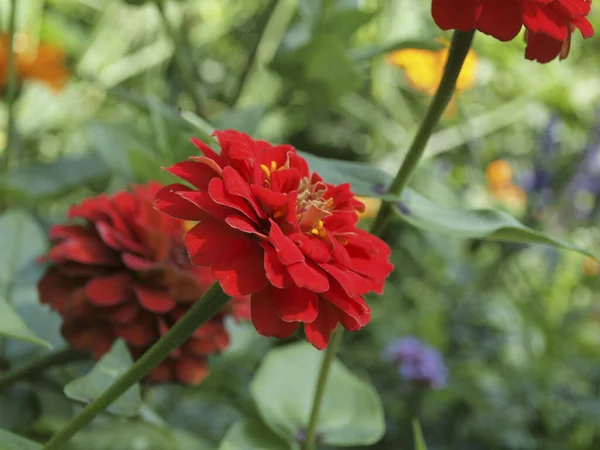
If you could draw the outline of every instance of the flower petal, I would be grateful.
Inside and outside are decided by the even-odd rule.
[[[274,337],[282,339],[288,337],[294,333],[298,326],[298,323],[284,321],[279,317],[275,311],[274,300],[271,293],[274,288],[268,286],[258,292],[253,294],[251,298],[251,319],[252,323],[259,334],[269,337]]]
[[[143,308],[153,313],[162,314],[169,312],[176,306],[176,303],[167,290],[163,289],[153,289],[139,285],[135,285],[133,289],[139,302]]]
[[[131,291],[131,285],[132,279],[130,275],[125,273],[118,273],[114,275],[94,278],[88,281],[85,287],[85,294],[91,303],[98,306],[114,306],[127,300]]]
[[[312,322],[316,319],[318,312],[318,307],[319,303],[317,294],[309,290],[294,286],[284,289],[271,289],[271,293],[277,315],[285,322],[301,322],[308,323]]]
[[[263,264],[264,258],[264,251],[258,242],[245,237],[229,242],[227,247],[221,251],[211,264],[211,268],[213,276],[220,284],[226,294],[232,296],[239,296],[252,294],[262,289],[268,282]]]

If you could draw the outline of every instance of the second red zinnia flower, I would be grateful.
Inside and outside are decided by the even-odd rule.
[[[324,182],[318,174],[310,172],[306,161],[289,145],[274,146],[266,142],[253,140],[245,134],[234,131],[215,132],[222,150],[220,155],[198,140],[193,141],[203,154],[172,166],[168,170],[191,185],[173,184],[158,191],[155,204],[158,209],[176,217],[200,222],[187,233],[186,244],[191,261],[198,266],[209,267],[227,295],[236,296],[251,294],[251,319],[258,332],[266,336],[282,338],[289,336],[302,324],[308,341],[321,350],[327,345],[331,333],[338,323],[350,330],[358,330],[370,320],[370,311],[362,296],[370,292],[382,293],[385,280],[394,267],[389,261],[390,249],[382,240],[356,227],[357,213],[365,208],[353,195],[348,184],[335,186]]]

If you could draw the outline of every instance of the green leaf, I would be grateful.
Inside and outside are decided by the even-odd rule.
[[[563,240],[527,227],[506,212],[492,209],[470,210],[458,209],[435,203],[411,190],[406,189],[402,201],[408,210],[407,214],[400,214],[403,220],[418,228],[450,234],[460,237],[533,244],[542,244],[571,250],[587,255],[591,255],[588,251],[573,244]],[[391,200],[398,200],[392,196]]]
[[[253,450],[257,449],[266,450],[289,450],[297,448],[297,444],[290,444],[283,441],[276,435],[264,424],[258,420],[247,420],[235,424],[229,429],[220,444],[218,450]]]
[[[131,167],[130,158],[131,151],[145,152],[149,145],[136,135],[132,129],[125,125],[113,123],[92,122],[87,125],[87,132],[89,141],[93,149],[104,162],[109,167],[113,173],[117,173],[127,179],[131,179],[134,175]]]
[[[326,181],[333,184],[350,183],[354,192],[358,195],[381,198],[385,201],[394,203],[401,201],[409,212],[400,214],[404,221],[418,228],[452,235],[460,237],[532,244],[542,244],[575,251],[583,254],[590,255],[588,251],[566,241],[527,227],[506,212],[490,209],[468,210],[437,204],[409,188],[405,189],[402,197],[388,194],[377,194],[374,188],[378,186],[389,185],[393,177],[386,172],[373,166],[359,163],[322,158],[302,152],[298,152],[308,161],[311,170],[318,172]]]
[[[14,310],[5,299],[0,296],[0,336],[24,341],[44,347],[51,348],[51,344],[37,336],[34,332],[29,329],[18,314]]]
[[[69,398],[86,403],[89,403],[97,398],[117,379],[132,365],[132,359],[127,348],[125,343],[119,339],[113,345],[110,351],[102,357],[89,373],[82,377],[74,380],[65,386],[64,391]],[[108,411],[116,415],[129,416],[134,416],[139,414],[141,403],[140,387],[137,383],[129,389],[113,403],[108,407]]]
[[[255,134],[266,112],[266,106],[255,106],[253,107],[235,109],[221,113],[214,121],[216,129],[234,129],[251,135]]]
[[[250,387],[251,392],[261,416],[273,431],[289,442],[293,442],[297,433],[307,428],[312,402],[312,398],[324,353],[313,348],[310,344],[304,342],[274,349],[269,352],[258,370]],[[336,360],[332,365],[321,409],[317,432],[322,436],[322,442],[327,445],[337,446],[370,445],[378,441],[385,433],[385,425],[383,407],[376,391],[372,386],[357,377]]]
[[[22,211],[16,210],[9,210],[0,216],[0,284],[4,284],[11,283],[16,273],[45,252],[47,243],[45,234],[37,222],[28,214]]]
[[[373,58],[392,52],[405,49],[411,49],[432,50],[430,51],[440,50],[446,47],[444,44],[438,42],[433,39],[416,41],[412,40],[402,40],[389,43],[377,44],[362,48],[356,49],[350,52],[350,59],[355,62]]]
[[[17,435],[11,433],[5,430],[0,430],[0,450],[42,450],[42,445]]]
[[[109,176],[109,169],[97,155],[86,155],[77,157],[63,157],[50,164],[34,164],[21,166],[12,170],[8,178],[8,184],[7,188],[10,194],[19,196],[29,200],[46,200],[55,198],[83,184],[99,180]]]
[[[91,427],[76,435],[65,450],[129,450],[133,449],[152,450],[209,450],[214,449],[214,444],[185,432],[164,427],[153,426],[139,421],[116,419]]]
[[[412,424],[413,428],[413,437],[415,446],[414,447],[415,450],[427,450],[427,446],[419,423],[418,420],[413,420]]]

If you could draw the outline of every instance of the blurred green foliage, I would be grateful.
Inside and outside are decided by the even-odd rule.
[[[436,48],[440,33],[429,15],[429,0],[167,0],[166,17],[179,39],[176,48],[154,3],[117,0],[18,0],[17,28],[33,42],[48,42],[65,50],[71,78],[58,94],[31,80],[19,86],[13,164],[0,182],[0,307],[9,302],[26,323],[10,322],[29,342],[61,344],[58,318],[37,304],[35,258],[45,250],[44,229],[63,219],[69,206],[92,194],[118,191],[132,182],[171,179],[159,168],[196,153],[188,139],[195,134],[205,140],[212,127],[235,128],[269,141],[289,143],[312,155],[362,163],[368,161],[383,172],[381,184],[396,170],[430,99],[412,89],[401,71],[382,58],[387,50],[408,47]],[[375,449],[413,448],[412,418],[418,415],[429,450],[592,450],[600,447],[600,279],[594,262],[578,254],[545,247],[480,241],[485,235],[452,236],[411,227],[410,202],[403,221],[400,216],[385,230],[396,267],[383,296],[370,298],[373,320],[361,333],[346,334],[340,358],[360,379],[372,383],[383,399],[387,430]],[[568,60],[541,66],[524,60],[522,38],[505,44],[478,34],[474,47],[479,56],[477,86],[456,98],[456,109],[443,119],[411,184],[414,190],[449,209],[504,208],[528,226],[565,239],[594,254],[600,254],[600,233],[597,228],[599,191],[573,188],[583,170],[591,186],[600,181],[598,125],[600,41],[575,39]],[[211,375],[196,389],[174,386],[145,388],[140,418],[101,417],[71,442],[69,449],[155,450],[216,448],[227,433],[222,449],[238,449],[237,440],[252,436],[257,446],[279,448],[278,438],[263,430],[248,386],[270,346],[287,345],[258,337],[248,324],[232,325],[233,347],[211,360]],[[39,378],[0,392],[0,428],[43,442],[71,418],[80,406],[63,396],[62,386],[90,370],[80,363],[53,369]],[[401,379],[394,366],[380,357],[392,337],[416,335],[441,350],[451,373],[447,387],[431,392]],[[508,161],[527,196],[526,204],[515,207],[492,196],[485,182],[485,168],[496,158]],[[30,343],[2,340],[0,370],[25,362],[47,351]],[[523,180],[541,165],[551,181],[544,198]],[[178,67],[175,50],[181,53],[190,70],[201,102],[195,102]],[[545,153],[544,137],[552,117],[558,120],[552,156]],[[0,1],[0,17],[6,30],[8,0]],[[382,173],[357,170],[357,182]],[[0,432],[0,448],[15,438]],[[0,123],[6,123],[6,105],[0,105]],[[591,22],[600,27],[600,15],[595,10]],[[442,210],[431,218],[445,223]],[[27,238],[15,237],[16,226]]]

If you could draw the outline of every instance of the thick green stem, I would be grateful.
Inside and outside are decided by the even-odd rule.
[[[313,402],[305,439],[304,450],[314,450],[317,436],[317,426],[321,403],[323,398],[331,365],[334,360],[343,337],[343,329],[339,326],[334,332],[330,342],[327,348],[321,365],[313,400]]]
[[[181,36],[171,23],[166,13],[165,0],[155,0],[163,22],[165,29],[171,40],[174,47],[174,59],[178,74],[185,88],[191,97],[194,104],[195,113],[204,118],[203,111],[203,100],[196,83],[194,67],[192,61],[194,60],[186,54],[185,45],[182,41]]]
[[[197,328],[206,322],[222,309],[229,302],[229,297],[224,294],[218,283],[215,283],[197,303],[155,344],[120,377],[99,397],[87,406],[64,427],[53,436],[44,446],[42,450],[58,450],[64,447],[71,437],[103,411],[132,386],[143,378],[175,349],[185,342]]]
[[[16,70],[15,43],[16,16],[17,0],[12,0],[10,6],[10,12],[8,28],[8,58],[7,81],[7,113],[8,117],[6,135],[7,135],[6,144],[4,152],[4,169],[5,179],[7,179],[11,161],[14,152],[16,132],[15,121],[15,103],[17,95],[17,84],[18,82]]]
[[[455,31],[444,70],[443,77],[416,135],[396,176],[388,190],[390,194],[400,195],[408,182],[411,175],[421,159],[431,135],[442,116],[455,91],[456,83],[474,36],[474,31],[468,32]],[[387,219],[392,211],[394,206],[390,204],[384,204],[380,209],[370,230],[374,233],[380,232]]]
[[[84,360],[90,357],[87,352],[83,352],[70,348],[64,348],[53,352],[46,353],[23,364],[0,374],[0,392],[9,387],[17,381],[38,377],[46,370],[52,367],[63,365],[73,362]]]

